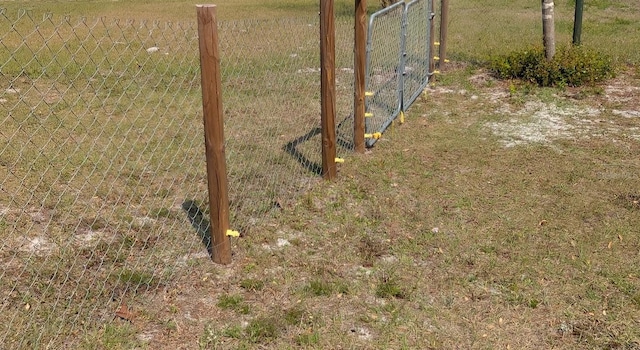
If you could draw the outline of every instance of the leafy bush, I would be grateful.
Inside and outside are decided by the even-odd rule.
[[[491,59],[489,65],[490,70],[500,79],[518,79],[536,84],[540,86],[580,86],[586,84],[591,84],[616,76],[611,58],[598,52],[579,46],[568,46],[557,51],[553,59],[548,62],[545,58],[544,49],[537,47],[522,51],[513,52],[505,56],[498,56]]]

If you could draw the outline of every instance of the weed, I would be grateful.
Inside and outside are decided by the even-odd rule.
[[[100,348],[113,349],[117,349],[134,348],[141,345],[134,336],[136,332],[133,326],[127,322],[122,324],[109,324],[104,326],[98,340]],[[84,345],[91,347],[95,346],[95,339],[85,339],[89,343]]]
[[[280,322],[276,318],[268,317],[259,317],[250,321],[246,327],[244,331],[246,335],[248,340],[253,343],[262,343],[267,342],[276,338],[280,334],[281,326]]]
[[[230,309],[235,311],[241,314],[245,314],[245,315],[250,313],[250,307],[245,303],[240,295],[231,295],[225,294],[220,297],[216,305],[221,308],[226,309]]]
[[[224,329],[225,330],[221,333],[226,337],[240,339],[242,338],[244,333],[242,332],[244,331],[241,326],[235,325],[234,326],[230,326]]]
[[[333,287],[331,283],[327,281],[318,279],[313,279],[315,280],[310,281],[308,285],[304,287],[304,291],[314,296],[330,296],[333,292]]]
[[[176,322],[174,319],[170,319],[165,322],[164,326],[167,330],[169,332],[173,332],[177,331],[178,327]]]
[[[218,336],[213,329],[213,327],[209,324],[207,324],[204,328],[204,329],[198,341],[199,348],[202,349],[208,349],[212,347],[217,342]]]
[[[308,331],[310,332],[305,332],[296,336],[295,339],[296,344],[301,346],[316,345],[320,342],[320,336],[318,332],[316,331]]]
[[[141,288],[150,288],[159,285],[159,278],[154,277],[153,274],[143,271],[139,271],[126,269],[122,269],[117,275],[118,280],[121,282],[131,286],[136,289]]]
[[[286,324],[291,326],[308,325],[306,326],[312,325],[313,317],[307,310],[301,307],[294,307],[289,309],[284,312],[283,318]]]
[[[240,287],[247,290],[252,291],[259,291],[263,289],[264,287],[264,283],[262,280],[256,279],[245,279],[240,282]]]
[[[376,289],[375,293],[376,297],[389,299],[394,298],[404,299],[408,297],[407,291],[402,287],[397,279],[393,277],[387,276],[383,276],[378,283]]]

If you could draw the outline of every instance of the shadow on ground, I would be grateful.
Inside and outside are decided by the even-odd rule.
[[[182,204],[182,208],[186,213],[189,220],[194,229],[201,240],[202,244],[206,247],[207,251],[212,258],[213,256],[212,245],[211,232],[211,228],[209,220],[207,220],[204,212],[199,208],[197,203],[193,200],[185,200]]]

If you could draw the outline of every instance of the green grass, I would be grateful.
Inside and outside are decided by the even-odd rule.
[[[6,8],[9,13],[16,12],[20,9],[27,9],[38,18],[44,13],[51,13],[55,15],[63,15],[97,17],[107,14],[111,17],[120,18],[130,18],[146,22],[158,21],[162,22],[171,21],[190,21],[195,20],[195,3],[181,0],[166,0],[149,2],[140,0],[131,1],[127,2],[127,6],[109,1],[79,2],[61,2],[45,0],[32,4],[23,4],[3,3],[2,8]],[[217,7],[217,14],[222,20],[241,19],[264,19],[302,16],[309,16],[315,14],[319,11],[319,2],[310,0],[222,0],[213,2]],[[353,3],[345,0],[337,0],[334,5],[336,16],[351,16],[353,12]],[[368,8],[369,14],[380,8],[376,1],[368,1]]]
[[[218,301],[217,306],[224,309],[230,309],[235,311],[241,314],[250,314],[250,307],[244,302],[242,297],[238,295],[222,295]]]
[[[256,279],[245,279],[240,282],[240,286],[246,290],[253,291],[259,291],[263,289],[264,287],[264,283],[262,280]]]
[[[492,3],[492,20],[480,20],[475,17],[484,6],[482,1],[450,3],[450,18],[448,38],[448,57],[473,61],[485,60],[494,55],[502,55],[534,45],[541,45],[542,25],[540,4],[524,1]],[[599,1],[585,4],[581,42],[584,46],[603,51],[621,62],[635,64],[639,63],[640,57],[637,53],[626,50],[625,45],[637,46],[640,42],[638,36],[633,34],[640,28],[637,19],[640,12],[637,2],[630,0],[622,1]],[[571,44],[573,29],[574,5],[572,1],[555,1],[556,42],[561,46]]]

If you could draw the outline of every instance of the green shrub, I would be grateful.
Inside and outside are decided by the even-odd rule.
[[[490,60],[489,69],[498,79],[518,79],[545,87],[552,86],[562,87],[567,86],[580,86],[586,84],[592,84],[616,76],[611,58],[596,51],[579,46],[568,46],[558,50],[553,59],[548,62],[545,58],[544,49],[539,47],[526,50],[513,52],[505,56],[496,56]]]

